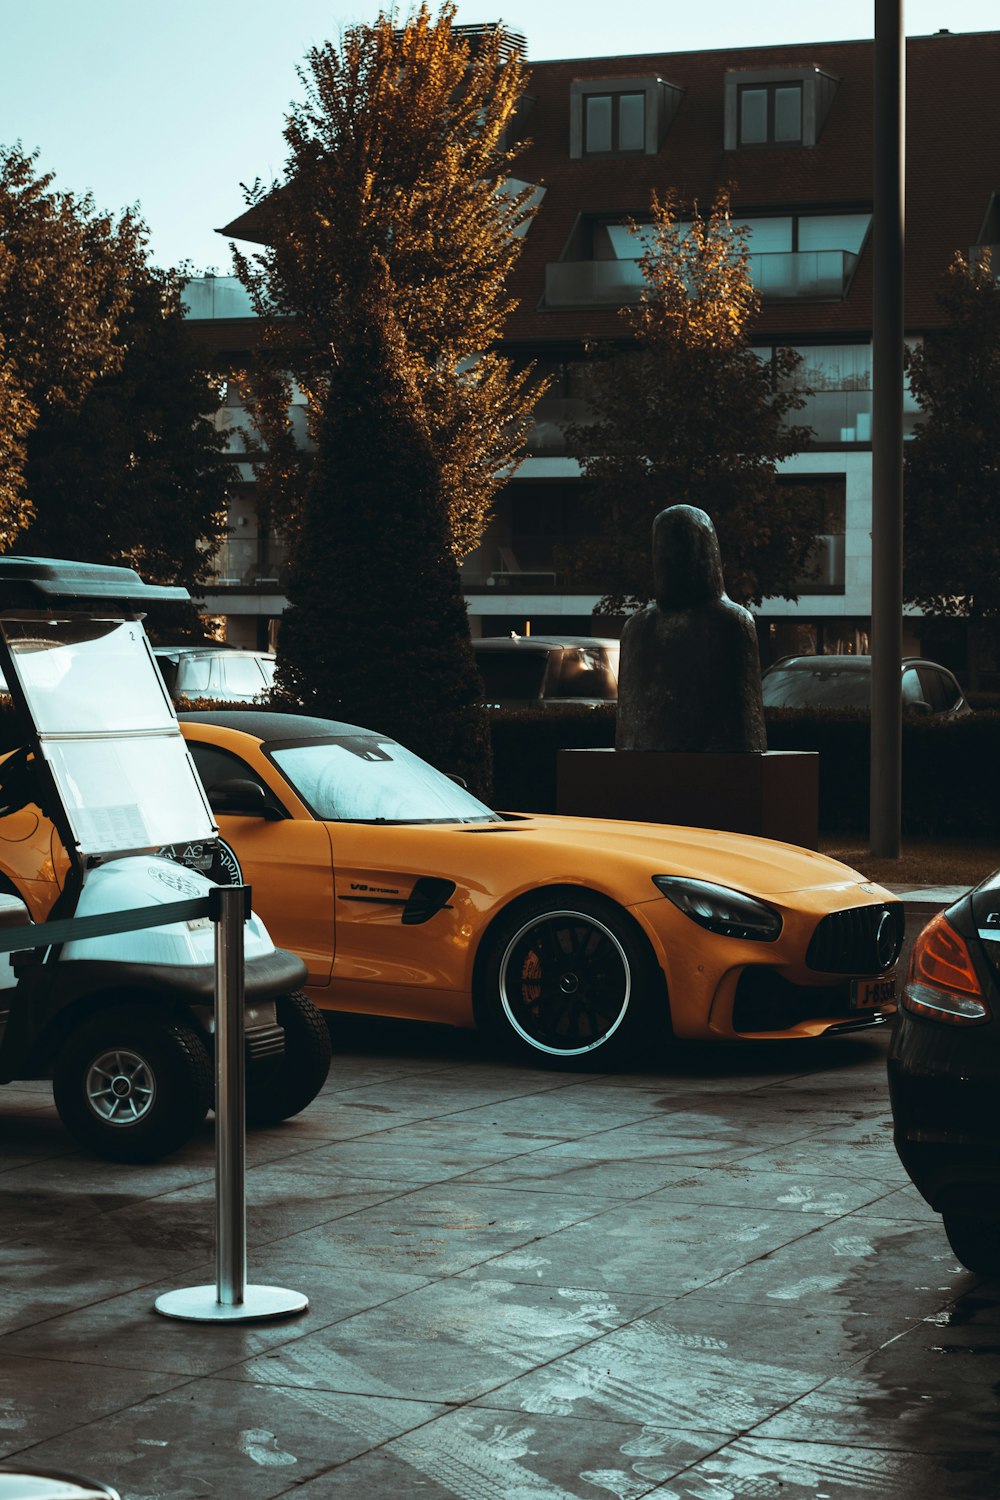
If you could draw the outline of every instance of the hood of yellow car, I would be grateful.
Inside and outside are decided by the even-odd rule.
[[[478,836],[520,840],[535,848],[549,841],[567,854],[573,848],[587,852],[591,858],[632,856],[647,862],[650,874],[674,874],[715,882],[751,893],[773,895],[810,888],[847,889],[865,882],[864,875],[822,854],[780,842],[731,832],[625,821],[537,815],[524,815],[504,824],[480,825]]]

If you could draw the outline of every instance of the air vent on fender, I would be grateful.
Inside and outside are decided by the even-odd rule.
[[[401,920],[404,925],[417,925],[426,922],[445,906],[456,888],[455,882],[435,877],[420,877],[415,884],[403,911]]]

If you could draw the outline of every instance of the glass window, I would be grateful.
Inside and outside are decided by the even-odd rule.
[[[520,650],[516,648],[509,650],[476,651],[476,665],[484,683],[484,697],[486,702],[499,702],[512,699],[537,701],[541,698],[548,658],[544,651]]]
[[[618,100],[618,149],[622,151],[642,151],[645,146],[645,96],[641,93],[621,95]]]
[[[776,87],[774,91],[774,141],[779,142],[796,142],[802,139],[802,93],[800,85]]]
[[[181,660],[175,677],[176,691],[180,694],[190,697],[207,695],[210,684],[212,657],[193,657],[188,660]]]
[[[798,249],[803,251],[812,250],[844,250],[856,254],[860,252],[871,221],[871,213],[856,213],[856,214],[812,215],[801,216],[798,220]]]
[[[610,152],[612,148],[612,95],[588,95],[585,100],[585,151],[590,152]]]
[[[334,741],[312,741],[301,745],[273,747],[272,759],[316,817],[325,820],[403,823],[502,821],[485,804],[401,745],[372,736],[356,736]]]
[[[57,620],[53,621],[8,621],[2,627],[32,711],[33,720],[41,733],[78,733],[156,729],[175,725],[175,717],[160,674],[153,668],[144,631],[136,621]]]
[[[762,144],[767,142],[767,129],[768,101],[766,88],[751,88],[747,87],[740,90],[740,122],[739,139],[741,144]]]
[[[558,678],[554,691],[558,698],[595,698],[611,701],[617,700],[617,680],[605,650],[592,648],[571,648],[563,652]]]
[[[257,658],[240,656],[219,657],[223,672],[226,692],[249,697],[259,696],[268,689]]]
[[[793,248],[793,219],[791,215],[749,219],[745,221],[748,251],[753,254],[790,252]]]
[[[808,388],[816,392],[829,391],[870,391],[872,378],[872,350],[870,344],[853,345],[807,346],[792,346],[800,356],[802,361],[792,378],[794,386]]]

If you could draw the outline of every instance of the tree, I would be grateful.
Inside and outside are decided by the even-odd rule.
[[[948,323],[907,354],[909,384],[921,408],[921,417],[904,453],[904,596],[929,614],[966,620],[970,687],[976,689],[983,639],[995,633],[1000,611],[1000,437],[996,417],[1000,404],[1000,287],[987,250],[974,266],[958,253],[945,275],[938,299]]]
[[[518,59],[501,60],[501,33],[488,33],[474,53],[452,28],[454,6],[446,4],[435,20],[424,6],[400,29],[390,14],[346,31],[341,44],[312,49],[300,74],[306,98],[292,109],[285,129],[288,157],[284,181],[273,194],[251,189],[269,247],[252,261],[236,253],[237,269],[267,325],[265,352],[270,388],[258,390],[258,405],[282,447],[275,470],[287,480],[287,428],[273,385],[292,372],[309,397],[310,431],[316,445],[301,511],[292,484],[271,487],[271,507],[292,506],[272,518],[293,540],[288,612],[279,641],[279,682],[316,709],[357,706],[380,723],[400,722],[404,739],[420,740],[431,760],[481,781],[475,765],[455,762],[453,745],[478,690],[465,611],[449,604],[437,625],[400,577],[400,551],[413,544],[412,578],[431,600],[462,600],[456,563],[483,535],[494,494],[522,451],[537,391],[494,348],[511,303],[504,284],[521,246],[518,234],[530,215],[528,193],[503,190],[512,155],[502,145],[524,82]],[[319,669],[315,653],[335,617],[339,633]],[[321,566],[337,568],[337,600],[316,574]],[[375,682],[360,683],[369,658],[382,664]],[[413,719],[400,718],[402,704],[412,704]],[[391,430],[401,446],[398,455],[386,438]],[[340,553],[358,566],[341,567]]]
[[[212,560],[226,525],[225,500],[233,469],[223,450],[225,441],[206,414],[218,405],[218,393],[201,367],[184,321],[181,297],[182,275],[155,270],[139,260],[128,268],[129,307],[119,318],[115,344],[121,355],[118,370],[95,381],[78,407],[44,412],[30,440],[26,476],[35,515],[23,543],[36,552],[133,566],[150,582],[182,583],[196,593],[210,578]]]
[[[38,174],[35,158],[16,147],[0,149],[0,546],[18,545],[43,554],[133,565],[152,581],[181,582],[195,588],[206,579],[211,557],[224,527],[224,498],[230,471],[221,451],[224,441],[204,415],[219,402],[198,362],[184,326],[180,296],[182,273],[157,271],[148,264],[146,228],[134,210],[126,210],[117,220],[96,210],[91,197],[54,190],[52,174]]]
[[[728,593],[747,604],[773,594],[794,599],[794,583],[807,571],[818,528],[815,507],[798,493],[794,502],[784,499],[776,484],[776,463],[798,449],[809,430],[787,424],[787,415],[804,403],[794,384],[797,355],[778,349],[772,362],[763,363],[748,342],[749,324],[759,305],[750,277],[745,235],[732,223],[728,193],[720,192],[706,216],[697,211],[682,220],[678,198],[653,196],[651,224],[632,227],[646,246],[640,259],[645,285],[641,301],[622,312],[632,332],[631,343],[593,356],[586,391],[591,418],[570,428],[570,442],[584,473],[589,536],[575,551],[572,569],[605,589],[599,612],[619,613],[645,604],[652,594],[650,539],[652,520],[660,509],[677,502],[695,505],[710,513],[721,541]]]

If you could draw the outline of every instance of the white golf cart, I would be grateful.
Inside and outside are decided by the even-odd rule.
[[[211,844],[218,832],[141,622],[149,602],[187,599],[184,589],[147,585],[128,568],[0,556],[0,666],[23,730],[22,747],[0,764],[0,818],[34,806],[52,822],[70,859],[69,873],[46,921],[38,923],[38,946],[0,960],[0,1082],[52,1076],[55,1103],[65,1125],[90,1151],[120,1161],[154,1161],[179,1147],[198,1129],[213,1101],[214,926],[207,916],[116,934],[46,941],[65,920],[201,899],[214,888],[205,875],[158,855],[163,848]],[[247,1122],[270,1125],[301,1111],[323,1086],[331,1060],[325,1020],[299,991],[307,970],[298,956],[275,948],[260,920],[252,915],[244,927]],[[0,928],[26,924],[30,919],[19,890],[0,894]]]

